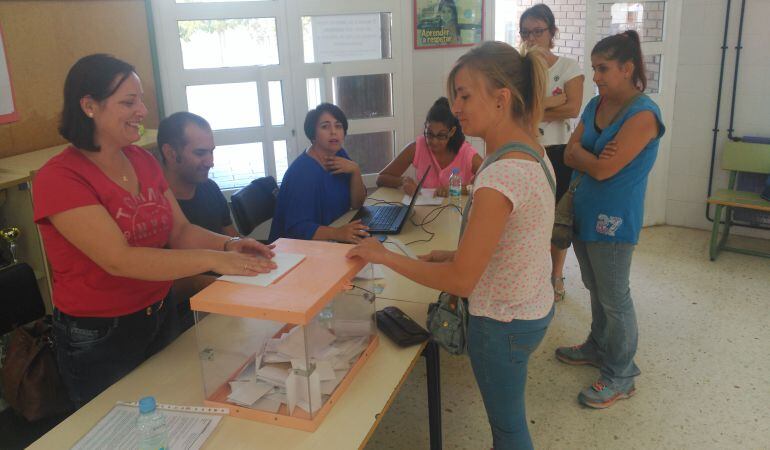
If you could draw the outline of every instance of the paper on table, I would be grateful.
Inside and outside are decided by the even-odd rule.
[[[83,450],[95,450],[107,448],[114,449],[137,449],[136,421],[138,416],[138,408],[134,406],[116,405],[79,441],[75,445],[72,449]],[[169,448],[195,450],[200,449],[219,423],[221,416],[217,415],[166,410],[161,410],[165,417],[169,432]]]
[[[369,263],[354,277],[357,279],[370,280],[377,279],[381,279],[385,278],[384,271],[382,265]]]
[[[287,253],[276,253],[272,261],[277,264],[277,268],[268,273],[265,273],[254,276],[242,276],[226,275],[219,277],[219,280],[237,283],[253,285],[266,287],[274,282],[298,264],[305,259],[305,255],[301,254]]]
[[[422,188],[415,202],[415,206],[434,205],[440,205],[444,202],[442,197],[436,197],[435,194],[436,189],[432,189]],[[408,195],[404,195],[401,201],[403,204],[407,205],[412,201],[412,197]]]

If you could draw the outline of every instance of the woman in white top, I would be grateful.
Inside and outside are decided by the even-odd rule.
[[[520,17],[520,35],[524,46],[537,47],[543,51],[548,68],[548,75],[546,95],[544,100],[545,112],[539,127],[540,142],[545,148],[556,174],[556,201],[558,201],[568,189],[573,170],[564,163],[564,151],[572,132],[572,125],[570,119],[577,118],[581,108],[584,78],[582,70],[575,60],[555,55],[550,51],[554,46],[554,37],[557,30],[554,16],[550,8],[544,4],[537,4],[525,10]],[[552,268],[551,280],[556,302],[565,297],[563,270],[567,251],[551,246]]]
[[[426,286],[468,298],[470,315],[469,322],[468,349],[474,373],[484,401],[492,431],[494,447],[498,449],[531,449],[532,445],[526,422],[524,398],[528,359],[543,338],[553,314],[553,296],[549,276],[551,263],[548,248],[554,216],[554,197],[543,167],[531,156],[518,152],[510,152],[478,173],[473,189],[473,204],[457,251],[434,251],[416,260],[389,251],[375,239],[365,239],[348,254],[386,265],[395,271]],[[453,100],[452,109],[466,134],[483,138],[490,155],[510,142],[526,145],[541,155],[545,152],[538,142],[537,125],[541,120],[546,71],[544,59],[535,52],[522,55],[509,45],[501,42],[485,42],[461,56],[448,76],[448,97]],[[546,157],[547,170],[553,170]]]

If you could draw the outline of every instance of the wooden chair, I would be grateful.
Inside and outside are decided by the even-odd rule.
[[[770,174],[770,145],[728,141],[723,152],[721,168],[730,172],[728,189],[718,190],[708,199],[708,203],[716,206],[710,245],[710,258],[713,262],[721,250],[729,251],[757,256],[770,257],[770,253],[749,249],[726,246],[726,242],[732,223],[733,208],[743,208],[770,213],[770,202],[761,198],[759,193],[735,190],[737,172],[745,172],[765,174]],[[719,235],[719,229],[723,210],[726,210],[721,239]]]

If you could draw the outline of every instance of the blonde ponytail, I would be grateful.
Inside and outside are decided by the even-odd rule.
[[[470,50],[459,58],[452,69],[447,79],[447,89],[448,97],[453,101],[455,94],[454,80],[457,73],[461,68],[466,67],[483,76],[486,82],[487,87],[491,89],[506,88],[511,91],[511,114],[514,119],[522,121],[524,125],[531,127],[532,131],[536,135],[538,125],[543,115],[543,100],[547,86],[547,66],[541,49],[523,49],[521,53],[506,43],[500,42],[486,41]]]
[[[528,93],[524,96],[531,126],[536,135],[538,125],[541,121],[544,114],[544,98],[546,95],[547,85],[547,64],[542,50],[535,48],[529,48],[523,50],[522,57],[525,61],[525,65],[529,70],[530,88]]]

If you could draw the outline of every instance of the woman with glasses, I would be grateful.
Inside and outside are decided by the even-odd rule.
[[[584,77],[576,60],[555,55],[550,51],[554,46],[554,37],[557,30],[554,16],[550,8],[544,4],[537,4],[524,11],[520,18],[520,35],[524,46],[537,47],[543,51],[548,68],[548,84],[546,93],[544,117],[538,128],[540,143],[544,146],[555,170],[557,186],[556,197],[557,204],[569,186],[573,170],[564,163],[564,150],[572,132],[571,119],[578,117],[581,108]],[[554,290],[555,301],[561,301],[565,295],[563,270],[567,251],[551,246],[552,266],[551,280]]]
[[[427,114],[423,136],[408,144],[394,160],[380,172],[377,181],[377,186],[400,188],[408,195],[414,195],[417,184],[413,178],[403,175],[411,164],[420,178],[427,170],[428,174],[423,183],[423,188],[436,188],[436,196],[447,196],[449,179],[453,169],[457,168],[462,179],[464,194],[481,164],[482,159],[472,145],[466,141],[459,122],[452,113],[447,97],[440,97],[433,105]]]

